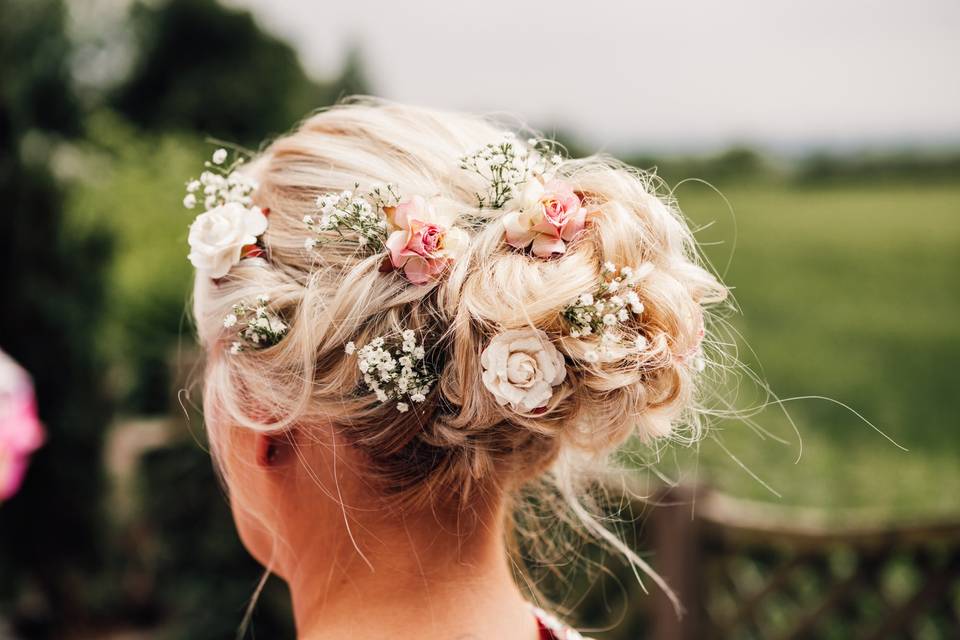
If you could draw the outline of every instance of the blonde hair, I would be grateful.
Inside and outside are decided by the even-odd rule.
[[[263,237],[269,260],[242,260],[219,282],[198,274],[193,305],[200,341],[208,352],[205,392],[219,413],[235,424],[262,431],[332,424],[369,458],[369,476],[383,491],[395,493],[404,507],[433,506],[452,497],[465,507],[475,491],[497,490],[509,494],[537,479],[551,478],[579,518],[590,518],[575,496],[578,477],[586,468],[601,465],[631,436],[647,441],[679,433],[696,439],[701,427],[695,409],[700,373],[683,357],[702,342],[706,306],[725,300],[727,290],[700,262],[693,236],[677,209],[656,194],[654,178],[612,159],[599,156],[561,161],[558,172],[596,213],[563,255],[546,261],[509,247],[503,240],[502,210],[478,208],[476,193],[485,190],[481,178],[460,168],[459,158],[502,136],[503,127],[485,118],[357,98],[307,118],[296,131],[273,142],[248,165],[258,184],[254,203],[269,210],[269,227]],[[356,182],[363,188],[392,182],[405,194],[418,194],[461,211],[457,224],[470,232],[469,248],[439,279],[421,287],[380,269],[383,256],[364,255],[348,244],[326,244],[316,257],[304,249],[304,215],[314,213],[317,195],[354,188]],[[574,338],[563,332],[561,311],[581,293],[595,290],[605,261],[621,266],[654,265],[639,291],[645,306],[642,323],[650,348],[614,361],[588,362],[592,337]],[[498,331],[529,326],[544,330],[565,357],[569,373],[542,414],[522,416],[499,404],[481,382],[480,353]],[[405,414],[359,390],[357,361],[343,350],[348,340],[365,345],[371,338],[408,328],[428,337],[428,359],[437,366],[438,381],[425,403]],[[290,329],[277,345],[232,356],[225,353],[232,338],[222,321],[234,305],[266,293]]]

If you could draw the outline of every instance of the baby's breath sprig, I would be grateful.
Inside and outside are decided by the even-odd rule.
[[[372,189],[366,196],[358,192],[360,184],[355,184],[353,191],[346,190],[336,194],[325,194],[317,197],[316,204],[319,210],[319,219],[312,215],[305,215],[302,222],[313,235],[305,240],[305,248],[311,252],[319,245],[346,238],[347,233],[356,234],[356,242],[365,249],[375,253],[382,251],[387,237],[387,223],[383,213],[385,207],[396,206],[400,198],[393,186],[389,184]]]
[[[393,183],[386,183],[388,184],[375,186],[370,189],[368,198],[378,210],[383,211],[390,207],[396,207],[401,202],[401,196]]]
[[[279,317],[268,309],[269,297],[265,295],[261,295],[256,298],[255,303],[251,305],[245,301],[233,306],[232,312],[223,319],[223,326],[228,329],[237,327],[237,340],[232,343],[230,353],[236,355],[248,348],[264,348],[277,344],[286,334],[289,328]]]
[[[252,207],[252,194],[258,184],[251,178],[237,170],[246,162],[246,157],[238,152],[234,152],[232,160],[226,148],[219,148],[213,152],[211,159],[203,163],[207,170],[201,173],[199,179],[190,179],[186,185],[186,194],[183,200],[184,207],[194,209],[202,197],[202,203],[206,211],[228,203],[235,202],[245,207]]]
[[[518,195],[520,187],[532,176],[545,174],[551,166],[563,160],[553,150],[549,143],[532,139],[528,140],[528,148],[517,142],[512,132],[504,132],[501,141],[487,144],[476,151],[461,158],[460,168],[475,173],[490,183],[486,194],[476,193],[479,208],[500,209],[510,200]]]
[[[623,344],[616,330],[619,325],[643,314],[644,306],[635,289],[640,280],[650,273],[653,267],[649,262],[635,270],[628,266],[618,269],[613,263],[605,262],[602,269],[603,281],[595,291],[581,294],[574,302],[563,309],[562,316],[570,326],[569,335],[574,338],[582,338],[590,336],[600,336],[597,348],[586,352],[587,361],[595,362],[608,352],[611,346]],[[634,347],[639,351],[645,350],[647,346],[646,338],[642,334],[638,334],[634,341]]]
[[[353,342],[348,342],[345,348],[347,355],[356,353],[358,360],[358,367],[363,376],[363,382],[367,389],[375,394],[380,402],[395,402],[397,410],[402,413],[408,411],[411,403],[423,403],[436,379],[425,361],[425,350],[422,344],[417,344],[416,333],[408,328],[398,335],[376,337],[358,350]]]

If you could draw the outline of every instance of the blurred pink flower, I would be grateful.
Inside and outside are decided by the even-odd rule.
[[[0,352],[0,502],[8,499],[14,495],[19,488],[26,470],[29,454],[40,446],[44,439],[44,431],[38,418],[32,384],[26,372],[1,350]]]

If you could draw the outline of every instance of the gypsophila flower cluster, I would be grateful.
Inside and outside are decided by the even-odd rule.
[[[233,202],[238,203],[245,207],[252,207],[252,194],[258,185],[253,179],[237,170],[247,159],[236,152],[233,160],[228,163],[229,154],[226,149],[218,148],[212,155],[211,160],[205,162],[206,171],[202,172],[199,179],[192,179],[186,183],[186,194],[183,200],[184,207],[192,209],[202,202],[204,209],[208,211],[216,207]]]
[[[363,381],[368,390],[375,393],[380,402],[395,402],[397,411],[404,412],[409,410],[412,403],[423,403],[435,380],[425,361],[425,348],[417,343],[415,331],[407,329],[398,336],[378,337],[358,350],[352,341],[346,344],[345,350],[347,354],[357,354],[358,366],[363,376]]]
[[[235,355],[240,353],[249,347],[256,348],[264,348],[277,344],[287,333],[288,327],[279,317],[268,309],[269,297],[265,295],[259,295],[253,305],[243,302],[233,306],[232,312],[223,319],[223,326],[228,329],[236,328],[238,340],[233,342],[230,349],[230,353]]]
[[[478,207],[483,208],[501,208],[510,200],[519,194],[520,187],[534,175],[544,175],[555,165],[560,163],[562,159],[547,142],[529,138],[526,146],[518,143],[513,132],[504,132],[502,139],[498,142],[487,144],[478,150],[461,158],[460,168],[476,173],[488,182],[488,193],[477,193]]]
[[[355,240],[362,247],[374,253],[383,250],[387,235],[387,223],[383,211],[385,207],[397,206],[400,198],[393,186],[389,184],[373,188],[366,194],[358,193],[359,184],[355,184],[354,191],[346,190],[336,194],[325,194],[317,197],[316,204],[319,210],[319,218],[309,214],[303,217],[304,226],[315,235],[305,240],[305,248],[310,252],[320,245],[339,239],[347,239],[346,233],[356,234]],[[335,231],[336,237],[330,234]]]
[[[643,314],[644,306],[635,289],[639,281],[653,269],[652,264],[647,263],[635,270],[628,266],[618,269],[613,263],[605,262],[602,269],[603,282],[596,291],[581,294],[575,301],[563,309],[562,315],[570,327],[569,335],[574,338],[581,338],[589,336],[599,336],[599,343],[596,349],[586,352],[586,359],[591,362],[596,362],[609,351],[611,346],[616,345],[622,346],[622,340],[618,330],[621,324]],[[640,352],[647,348],[646,338],[642,334],[638,334],[634,341],[633,347]]]

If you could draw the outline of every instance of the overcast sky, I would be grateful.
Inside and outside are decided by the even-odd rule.
[[[295,43],[309,72],[321,78],[337,71],[349,42],[360,45],[375,92],[389,98],[434,106],[509,112],[536,126],[571,128],[590,144],[613,150],[631,148],[701,150],[744,141],[785,150],[814,146],[886,146],[900,144],[960,144],[960,0],[735,0],[690,2],[669,0],[570,1],[478,0],[349,0],[341,3],[306,0],[227,0],[227,4],[252,8],[265,28]]]

